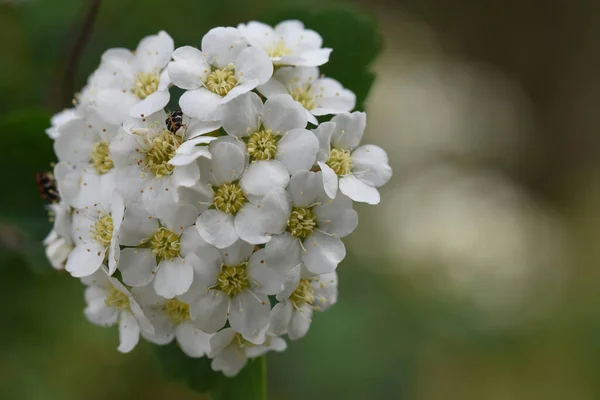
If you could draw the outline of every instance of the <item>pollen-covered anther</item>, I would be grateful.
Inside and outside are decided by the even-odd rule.
[[[247,201],[243,192],[238,183],[227,183],[219,186],[214,190],[213,204],[215,208],[226,213],[235,215]]]
[[[304,85],[302,86],[293,88],[290,93],[293,99],[301,104],[305,109],[310,110],[315,109],[316,105],[314,97],[312,93],[312,87],[309,85]]]
[[[316,298],[314,294],[312,286],[310,280],[306,279],[302,279],[297,287],[294,292],[290,295],[290,299],[294,304],[298,308],[306,304],[311,305],[314,303]]]
[[[213,70],[208,76],[206,82],[206,87],[212,92],[221,96],[224,96],[236,86],[238,82],[234,72],[233,66],[228,66],[227,68],[217,69]]]
[[[274,158],[277,151],[277,137],[273,135],[272,130],[268,129],[255,132],[250,135],[248,139],[247,148],[249,155],[255,160],[269,160]]]
[[[295,207],[292,211],[291,215],[287,222],[287,230],[294,236],[301,239],[305,239],[307,237],[316,229],[317,225],[316,220],[316,216],[312,209],[312,208]]]
[[[175,155],[177,149],[181,144],[183,140],[182,136],[172,133],[165,129],[158,135],[151,140],[152,146],[147,152],[147,167],[157,178],[161,178],[171,174],[175,167],[168,163]]]
[[[129,300],[127,296],[112,286],[108,290],[107,296],[104,301],[107,306],[115,308],[119,310],[129,310],[130,308]]]
[[[113,232],[114,227],[112,218],[110,214],[105,214],[96,221],[92,226],[90,230],[91,238],[95,240],[107,248],[111,243]]]
[[[348,175],[352,170],[352,164],[351,153],[347,150],[332,148],[329,158],[326,164],[338,175]]]
[[[153,93],[158,89],[159,81],[160,81],[159,74],[154,72],[149,73],[143,72],[137,72],[133,89],[134,94],[141,100],[145,99],[148,96]]]
[[[104,174],[110,171],[114,166],[113,162],[109,156],[109,143],[106,141],[98,141],[93,146],[90,158],[93,165],[96,170],[99,174]]]
[[[180,256],[180,236],[164,227],[159,227],[150,240],[150,247],[154,255],[160,260],[165,259],[170,260]]]
[[[232,297],[240,293],[244,290],[250,287],[250,281],[247,272],[247,263],[236,266],[223,266],[217,280],[216,288],[231,297]]]
[[[280,39],[277,43],[267,48],[266,50],[270,58],[278,58],[282,57],[291,53],[291,49],[286,45],[285,41],[281,40]]]
[[[175,298],[174,298],[167,301],[165,305],[165,311],[166,313],[174,324],[180,324],[187,321],[191,319],[189,309],[190,308],[189,304],[183,302]]]

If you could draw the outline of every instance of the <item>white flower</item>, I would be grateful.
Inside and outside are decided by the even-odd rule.
[[[386,152],[378,146],[372,145],[365,145],[358,147],[362,138],[366,124],[366,114],[362,112],[355,112],[350,114],[346,113],[337,115],[330,122],[322,124],[313,131],[320,141],[320,148],[318,156],[318,164],[322,171],[325,191],[329,197],[335,198],[338,186],[338,176],[340,191],[355,201],[371,204],[379,204],[380,196],[378,189],[391,179],[392,172]]]
[[[311,66],[319,66],[328,62],[332,49],[326,48],[322,48],[322,38],[316,31],[305,29],[302,22],[295,20],[288,20],[280,23],[273,28],[268,25],[254,21],[244,24],[238,25],[238,29],[251,45],[263,48],[268,54],[272,61],[276,65]]]
[[[202,51],[190,46],[186,46],[176,49],[173,55],[173,61],[168,66],[168,72],[173,84],[188,91],[181,96],[179,104],[184,113],[192,117],[205,121],[215,121],[221,119],[221,105],[267,82],[273,73],[273,66],[264,50],[257,47],[249,47],[247,42],[236,28],[228,27],[219,27],[210,30],[202,39]]]
[[[117,134],[118,127],[107,123],[94,112],[86,112],[83,116],[75,118],[57,128],[58,136],[54,143],[54,150],[60,162],[55,166],[55,175],[61,196],[74,208],[84,208],[99,203],[107,207],[110,201],[115,185],[115,176],[114,165],[109,152],[110,143]]]
[[[229,247],[221,250],[211,247],[204,247],[196,252],[201,261],[201,267],[196,270],[197,276],[197,283],[194,288],[199,294],[190,307],[191,316],[197,326],[206,332],[213,333],[222,328],[228,320],[231,327],[242,334],[245,339],[260,344],[264,338],[264,334],[269,318],[270,305],[267,294],[274,294],[264,290],[273,286],[268,280],[274,278],[261,274],[255,274],[260,261],[261,254],[252,254],[255,246],[239,240]],[[282,281],[274,287],[281,287]]]
[[[243,336],[231,328],[226,328],[213,335],[210,341],[211,352],[208,357],[213,359],[211,366],[214,371],[221,371],[226,377],[234,377],[246,364],[248,358],[254,358],[259,357],[271,350],[279,352],[284,351],[287,347],[286,343],[282,338],[272,335],[268,335],[263,343],[259,344],[252,343],[244,339]]]
[[[118,280],[107,275],[102,268],[94,274],[82,279],[82,282],[88,286],[85,291],[86,306],[84,313],[90,322],[103,326],[111,326],[118,322],[119,326],[120,343],[118,350],[123,353],[130,352],[138,344],[140,331],[153,333],[154,329],[138,304],[129,292]]]
[[[333,272],[346,253],[345,247],[340,238],[344,237],[353,232],[358,223],[358,215],[352,207],[352,201],[345,196],[340,195],[334,200],[327,198],[323,190],[322,176],[321,172],[300,171],[293,175],[287,189],[293,208],[287,218],[286,232],[279,236],[277,240],[286,241],[290,250],[300,254],[298,263],[302,262],[311,273],[320,274]]]
[[[223,128],[229,135],[243,140],[251,163],[240,183],[244,190],[261,195],[266,194],[272,187],[265,184],[263,175],[276,176],[281,176],[283,187],[287,184],[287,174],[291,175],[297,171],[310,169],[316,161],[316,155],[319,148],[319,142],[313,133],[305,129],[307,122],[307,118],[301,106],[288,95],[273,96],[263,104],[258,95],[254,93],[247,93],[226,104],[223,108]]]
[[[208,149],[205,145],[215,138],[204,136],[197,136],[190,140],[188,131],[173,133],[168,130],[165,123],[166,113],[159,111],[141,120],[132,120],[125,125],[111,144],[110,151],[116,170],[116,189],[125,199],[126,203],[140,201],[152,215],[159,215],[167,210],[174,204],[178,202],[178,188],[182,186],[187,187],[194,187],[201,176],[195,160],[199,157],[211,157]]]
[[[198,328],[190,318],[189,307],[192,298],[190,292],[180,296],[170,299],[166,299],[157,295],[152,287],[148,286],[131,289],[133,296],[137,299],[145,314],[151,322],[154,328],[154,334],[142,332],[142,336],[153,343],[161,345],[168,344],[175,338],[184,353],[191,357],[201,357],[207,354],[210,350],[209,341],[212,335],[204,332]]]
[[[308,330],[312,321],[313,310],[324,311],[337,301],[337,276],[336,272],[318,275],[312,274],[301,265],[293,269],[285,283],[284,288],[276,297],[279,302],[271,311],[270,330],[275,334],[281,335],[287,333],[290,339],[295,340],[302,338]]]
[[[130,286],[139,287],[152,283],[157,294],[165,298],[171,298],[184,293],[190,288],[194,277],[194,267],[198,265],[198,259],[193,253],[200,243],[200,239],[195,228],[191,226],[194,222],[197,215],[195,207],[188,205],[173,205],[160,218],[156,218],[147,212],[142,205],[135,203],[129,203],[126,209],[119,233],[119,243],[124,246],[134,246],[122,249],[119,264],[123,282]]]
[[[257,88],[260,93],[268,98],[281,94],[289,94],[304,107],[309,122],[315,125],[319,124],[315,116],[350,112],[356,105],[356,95],[351,91],[346,89],[336,80],[325,77],[319,77],[319,69],[315,67],[283,67],[278,69],[267,83]]]
[[[75,277],[84,277],[92,274],[98,270],[102,264],[107,262],[110,275],[115,271],[119,258],[119,231],[124,211],[123,199],[115,193],[109,209],[104,209],[99,205],[87,209],[75,210],[73,216],[73,239],[75,243],[75,247],[69,255],[65,269]]]
[[[229,137],[220,137],[209,145],[212,159],[199,159],[201,174],[212,185],[212,189],[199,190],[194,194],[199,197],[206,196],[206,198],[197,200],[202,204],[209,204],[211,208],[203,212],[196,221],[196,226],[201,237],[207,242],[219,248],[231,246],[239,237],[252,244],[259,244],[267,242],[272,234],[280,233],[285,230],[285,217],[289,212],[289,202],[283,189],[289,180],[289,176],[284,166],[271,168],[268,162],[263,170],[255,170],[256,174],[250,177],[242,176],[247,164],[247,156],[244,144],[240,141]],[[277,215],[274,221],[267,215]],[[242,181],[248,183],[242,187]]]
[[[74,119],[78,117],[77,111],[75,108],[65,109],[51,117],[51,127],[47,128],[45,132],[53,140],[57,138],[60,134],[59,130],[61,126]]]
[[[45,254],[53,268],[60,270],[64,269],[68,257],[74,246],[71,240],[67,237],[59,236],[55,230],[52,230],[43,241],[45,248]]]
[[[156,35],[147,36],[141,40],[135,52],[122,48],[109,49],[102,56],[101,65],[93,74],[84,93],[86,98],[84,103],[92,103],[105,120],[119,125],[129,117],[134,117],[138,118],[150,115],[162,109],[168,104],[170,97],[168,89],[170,82],[166,68],[174,48],[173,40],[165,31],[161,31]]]

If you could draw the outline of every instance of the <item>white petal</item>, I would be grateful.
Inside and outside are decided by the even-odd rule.
[[[197,137],[198,136],[218,130],[221,126],[221,120],[213,121],[208,121],[192,120],[189,125],[186,132],[186,139],[189,140]]]
[[[238,137],[243,137],[259,130],[260,126],[260,113],[263,107],[263,103],[257,94],[253,93],[248,93],[238,97],[224,105],[222,112],[223,129],[230,135]]]
[[[167,68],[170,79],[175,86],[188,90],[194,90],[203,86],[203,83],[210,72],[210,68],[201,52],[197,49],[191,46],[184,46],[175,50],[172,55],[173,61],[169,63]]]
[[[319,150],[317,154],[317,160],[322,162],[326,162],[329,158],[331,147],[331,137],[336,126],[337,125],[333,122],[330,121],[322,123],[316,128],[312,131],[318,139],[319,143]]]
[[[203,87],[193,90],[191,90],[186,92],[180,97],[179,104],[184,113],[189,116],[204,121],[215,121],[221,119],[221,97]]]
[[[224,68],[235,61],[238,56],[247,46],[247,42],[236,28],[228,27],[218,27],[212,29],[203,37],[201,45],[202,51],[205,55],[207,62],[219,68]]]
[[[177,327],[175,333],[179,344],[183,352],[190,357],[201,357],[208,353],[210,349],[209,340],[210,342],[211,335],[204,332],[197,328],[191,323],[187,322],[182,324]]]
[[[308,207],[320,201],[324,196],[322,178],[322,174],[319,172],[316,173],[311,171],[304,170],[296,172],[291,178],[287,190],[295,207]]]
[[[90,127],[90,124],[86,120],[77,118],[65,123],[60,129],[60,135],[54,143],[54,150],[59,159],[75,165],[81,164],[85,165],[89,163],[91,153],[94,146],[100,139],[100,138],[94,127]]]
[[[240,370],[244,367],[247,362],[247,358],[243,350],[236,346],[232,345],[221,351],[212,361],[211,368],[216,371],[220,371],[227,377],[233,377],[238,374]]]
[[[258,86],[257,89],[261,94],[267,98],[278,95],[285,95],[290,93],[286,86],[280,81],[276,78],[277,72],[268,82],[263,85]]]
[[[345,246],[338,237],[332,237],[319,232],[314,232],[304,240],[304,248],[307,250],[302,252],[302,259],[307,269],[311,272],[318,274],[333,272],[337,266],[344,258],[346,254]]]
[[[284,164],[276,160],[258,161],[251,163],[239,182],[242,189],[252,195],[259,196],[263,196],[274,189],[279,188],[285,188],[289,181],[289,174]]]
[[[158,227],[158,220],[150,215],[140,203],[130,203],[127,207],[124,214],[124,218],[119,231],[119,243],[126,246],[137,246],[151,237]]]
[[[269,295],[273,295],[280,292],[290,273],[301,262],[300,255],[301,248],[299,240],[288,233],[274,236],[266,245],[264,249],[259,250],[252,255],[248,267],[248,275],[251,279],[259,284],[258,291]]]
[[[304,108],[289,95],[277,95],[269,98],[265,103],[261,114],[264,127],[268,129],[272,129],[274,133],[281,134],[293,129],[302,129],[306,127],[307,123],[307,119]]]
[[[309,170],[314,164],[316,160],[316,155],[319,148],[319,142],[313,133],[305,129],[294,129],[287,132],[279,142],[277,148],[276,159],[282,162],[286,167],[289,173],[293,175],[296,172],[302,170]]]
[[[215,246],[218,248],[225,248],[231,246],[238,238],[234,224],[234,216],[230,214],[226,214],[219,210],[211,210],[206,211],[200,215],[196,221],[196,227],[200,235],[206,242]]]
[[[299,264],[293,268],[286,278],[283,284],[283,288],[280,292],[276,294],[276,298],[278,301],[282,301],[290,297],[297,288],[300,282],[302,276],[302,272],[305,270],[310,274],[306,269],[306,268],[303,264]]]
[[[358,214],[352,207],[352,201],[344,195],[340,195],[334,200],[323,201],[321,205],[314,207],[314,211],[317,218],[319,228],[324,231],[339,237],[345,237],[354,231],[358,224]]]
[[[333,79],[329,78],[320,78],[313,86],[314,91],[313,94],[317,100],[317,107],[316,107],[310,111],[315,115],[320,115],[335,114],[349,112],[355,107],[356,101],[356,97],[354,93],[344,88],[340,83]]]
[[[240,83],[251,84],[255,87],[266,83],[271,77],[273,73],[273,65],[267,53],[262,49],[258,47],[250,47],[243,50],[239,55],[235,61],[236,71],[236,75],[238,76]]]
[[[91,241],[87,244],[81,244],[75,247],[68,257],[65,269],[74,277],[84,277],[92,274],[98,270],[104,261],[106,251],[107,250],[94,241]]]
[[[223,264],[227,266],[236,266],[241,264],[247,261],[254,250],[254,245],[248,243],[241,240],[238,240],[232,245],[224,249],[220,250],[222,257]]]
[[[106,291],[93,286],[86,288],[85,292],[87,305],[84,310],[84,314],[91,323],[101,326],[112,326],[117,322],[118,312],[115,308],[107,306],[105,302],[106,295]],[[93,298],[88,299],[91,292],[99,292],[99,295],[97,295]]]
[[[121,272],[123,282],[130,286],[138,287],[146,285],[151,282],[154,277],[154,272],[157,266],[156,262],[156,258],[150,249],[144,248],[137,249],[131,248],[122,249],[118,267]]]
[[[119,331],[120,343],[118,349],[119,352],[123,353],[127,353],[131,351],[138,344],[139,338],[140,328],[138,322],[135,318],[130,312],[122,311],[120,315],[119,324]]]
[[[182,186],[185,187],[192,187],[199,181],[200,177],[200,171],[196,163],[188,163],[190,164],[178,166],[174,168],[172,176],[175,186],[178,187]],[[205,149],[206,152],[209,149]]]
[[[310,326],[311,321],[312,317],[312,308],[305,306],[297,310],[293,311],[288,331],[288,335],[291,340],[296,340],[301,338],[305,336]]]
[[[239,332],[241,332],[245,339],[250,340],[256,337],[258,333],[266,327],[269,321],[270,305],[267,295],[257,294],[254,295],[247,290],[245,290],[231,299],[229,322],[232,328]]]
[[[273,334],[280,335],[286,334],[292,317],[293,307],[292,303],[288,300],[284,300],[273,307],[270,317],[270,330]]]
[[[201,328],[204,332],[211,333],[215,333],[226,324],[228,310],[230,298],[219,291],[213,290],[209,290],[208,292],[200,294],[196,301],[190,305],[190,313],[195,325]]]
[[[169,102],[170,98],[170,94],[168,90],[158,90],[147,96],[147,97],[133,105],[130,110],[129,116],[137,118],[142,118],[163,109]]]
[[[182,187],[178,188],[179,200],[180,204],[189,204],[194,206],[199,214],[207,210],[212,203],[213,196],[214,192],[212,188],[209,184],[199,181],[197,184],[190,188]]]
[[[336,126],[332,134],[331,141],[332,147],[348,150],[352,150],[358,146],[362,138],[366,124],[366,114],[363,112],[354,112],[350,114],[346,113],[337,115],[332,118],[331,122],[335,122]]]
[[[228,137],[222,137],[210,143],[209,147],[212,157],[210,160],[200,158],[199,163],[201,170],[201,176],[210,183],[217,186],[226,183],[230,183],[239,179],[244,171],[247,162],[246,157],[245,146],[241,143],[236,142],[235,139]]]
[[[171,58],[174,48],[174,43],[172,38],[165,31],[161,31],[156,35],[147,36],[141,40],[136,50],[135,56],[138,62],[138,66],[145,72],[151,72],[155,70],[164,68]]]
[[[184,260],[175,259],[173,260],[162,260],[159,265],[158,270],[154,279],[153,284],[154,288],[159,295],[166,298],[171,298],[184,293],[188,290],[192,283],[193,279],[194,271],[192,266]]]
[[[242,35],[246,38],[251,45],[260,47],[265,48],[271,44],[275,38],[274,31],[272,27],[263,23],[255,21],[251,21],[246,24],[239,24],[238,29]]]
[[[352,158],[353,172],[357,178],[369,186],[378,187],[382,186],[388,182],[392,175],[392,170],[389,164],[388,157],[385,151],[380,147],[373,145],[364,145],[357,148],[352,154]]]
[[[362,202],[374,205],[378,204],[380,201],[380,196],[378,190],[375,188],[366,184],[360,180],[354,175],[349,175],[351,176],[342,177],[339,182],[339,188],[341,192],[356,202]]]
[[[222,265],[222,258],[220,252],[212,246],[199,248],[196,253],[192,253],[185,258],[194,268],[194,280],[192,289],[197,290],[199,295],[215,285]],[[195,300],[196,296],[192,296]],[[189,292],[185,294],[187,296]]]
[[[130,117],[130,110],[138,100],[136,96],[131,92],[124,89],[104,89],[97,94],[95,102],[97,112],[109,123],[117,125],[120,124]]]
[[[304,51],[302,52],[299,60],[290,61],[287,56],[282,57],[281,63],[305,67],[319,66],[323,65],[328,62],[332,49],[326,48],[319,49]]]
[[[335,199],[337,193],[338,187],[338,177],[336,173],[326,164],[320,161],[316,164],[318,164],[321,170],[322,174],[323,187],[326,194],[330,199]]]
[[[253,244],[260,244],[268,242],[273,234],[279,234],[285,231],[291,210],[291,201],[286,191],[282,189],[275,189],[267,194],[259,204],[255,205],[251,203],[247,203],[237,214],[235,220],[235,228],[241,239]]]

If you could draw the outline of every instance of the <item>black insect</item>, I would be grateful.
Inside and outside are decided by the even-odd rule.
[[[179,129],[183,126],[185,126],[182,119],[183,115],[182,111],[181,110],[177,110],[170,113],[165,121],[167,128],[170,132],[174,134],[178,132]]]
[[[50,172],[38,172],[35,176],[37,187],[40,193],[41,197],[50,203],[56,203],[60,201],[60,195],[57,189],[56,182],[54,175]]]

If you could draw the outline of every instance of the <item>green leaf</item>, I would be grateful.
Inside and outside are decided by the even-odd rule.
[[[213,400],[267,400],[266,373],[266,358],[263,356],[258,358],[249,360],[247,364],[235,378],[228,378],[221,375],[219,378],[215,387],[211,392]]]
[[[207,392],[213,388],[219,376],[210,366],[211,360],[205,357],[201,358],[191,358],[181,351],[181,350],[175,342],[164,346],[153,345],[153,352],[162,372],[166,378],[185,382],[191,389],[202,393]]]
[[[19,110],[3,116],[0,120],[0,131],[2,135],[3,156],[1,168],[7,175],[7,186],[0,197],[0,224],[13,231],[13,235],[18,238],[16,246],[10,246],[9,251],[19,253],[28,264],[35,269],[43,269],[49,266],[44,254],[41,241],[51,228],[47,213],[44,207],[45,202],[41,199],[36,186],[35,173],[39,171],[50,170],[50,163],[55,160],[52,147],[52,142],[43,131],[50,125],[50,115],[47,111],[35,109],[33,110]]]
[[[297,19],[302,21],[307,28],[317,31],[323,38],[323,46],[333,49],[328,63],[320,67],[321,73],[340,82],[345,87],[353,91],[357,97],[357,110],[364,110],[366,99],[376,76],[371,72],[371,64],[381,50],[382,46],[381,34],[374,18],[354,5],[341,4],[313,11],[306,8],[292,9],[273,12],[263,18],[264,22],[274,25],[285,19]]]

